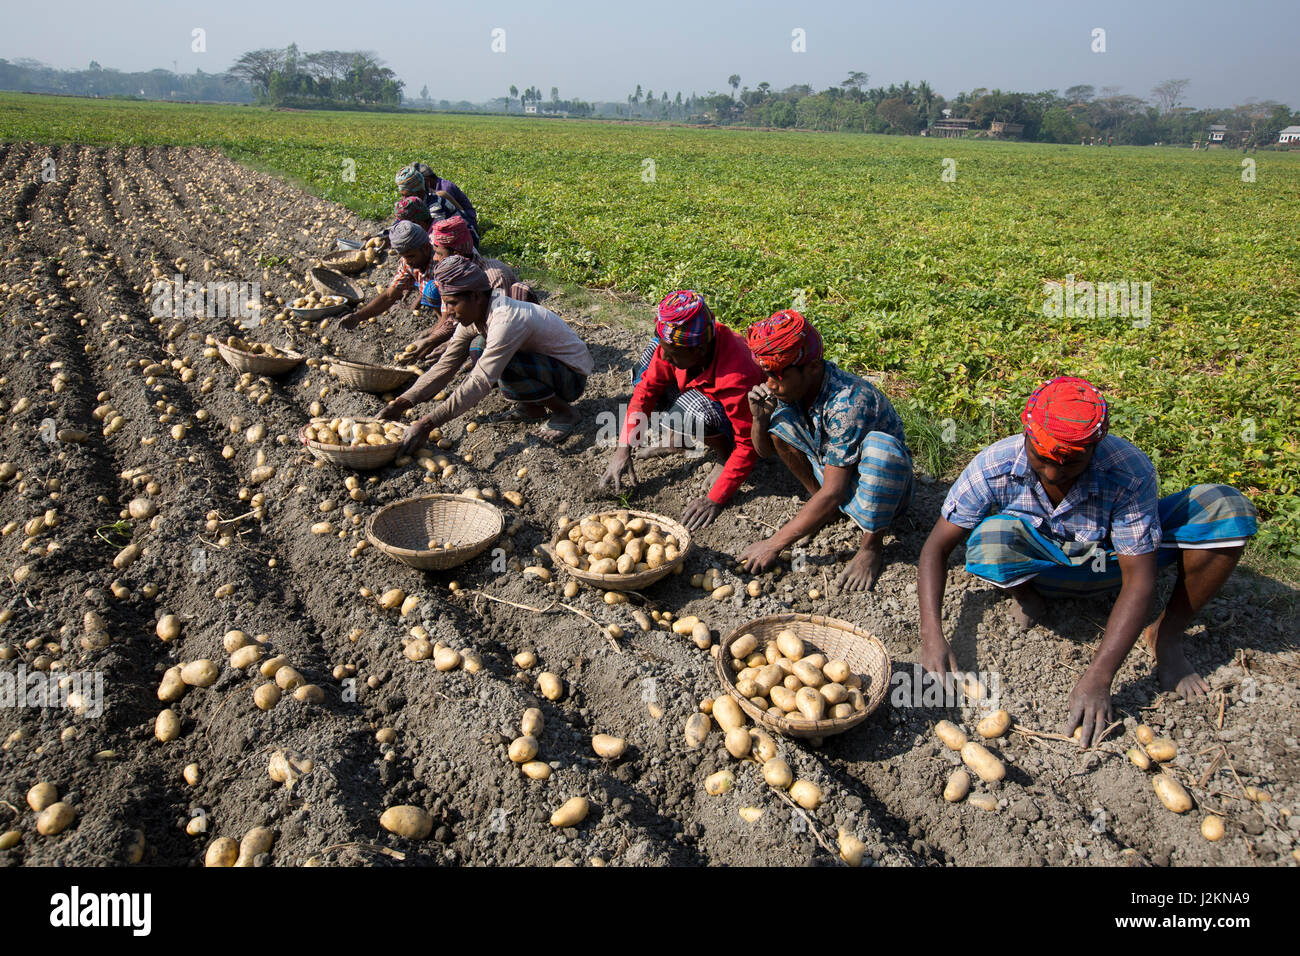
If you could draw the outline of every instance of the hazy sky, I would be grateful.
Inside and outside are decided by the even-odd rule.
[[[1278,100],[1300,108],[1300,4],[1293,0],[1100,0],[1086,4],[1061,0],[901,0],[889,3],[836,0],[729,2],[664,0],[614,5],[593,0],[471,3],[318,0],[313,3],[221,2],[136,3],[59,0],[54,18],[49,3],[4,2],[0,58],[31,57],[61,68],[84,68],[92,60],[127,71],[157,68],[221,72],[244,50],[298,43],[300,50],[365,49],[375,52],[406,82],[405,95],[415,97],[426,83],[434,99],[481,101],[535,84],[548,99],[553,85],[563,97],[622,100],[639,84],[658,93],[727,91],[727,76],[738,72],[744,85],[809,83],[817,89],[840,82],[851,69],[868,72],[871,86],[925,80],[946,97],[981,86],[1031,92],[1087,83],[1145,97],[1161,79],[1190,78],[1186,106],[1232,106],[1250,98]],[[191,51],[193,28],[206,30],[206,52]],[[1094,28],[1105,29],[1105,52],[1092,52]],[[806,53],[792,50],[794,30],[804,30]],[[495,29],[504,30],[504,52],[492,52]]]

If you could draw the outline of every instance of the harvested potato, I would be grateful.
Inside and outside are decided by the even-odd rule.
[[[186,664],[181,667],[180,675],[183,682],[189,686],[208,687],[215,683],[220,673],[219,669],[213,661],[206,659],[200,659]]]
[[[539,737],[544,727],[544,719],[541,710],[537,708],[528,708],[524,713],[521,720],[521,732],[525,735],[535,737]]]
[[[69,826],[76,818],[76,811],[71,805],[65,802],[55,802],[44,808],[37,817],[36,826],[38,833],[48,836],[59,834]]]
[[[733,657],[743,660],[753,653],[757,650],[757,638],[751,633],[746,633],[731,643],[729,649]]]
[[[592,746],[595,753],[605,759],[614,760],[622,756],[626,749],[626,741],[622,738],[606,734],[597,734],[592,739]]]
[[[735,780],[734,775],[730,770],[722,770],[714,773],[707,777],[705,783],[705,790],[709,795],[716,796],[728,792],[734,785]]]
[[[508,747],[508,755],[511,762],[522,764],[533,760],[538,752],[538,743],[535,738],[526,735],[515,739]]]
[[[706,713],[694,713],[687,719],[685,727],[685,737],[688,747],[694,749],[700,747],[705,741],[711,728],[711,719]]]
[[[1155,740],[1155,734],[1151,727],[1144,724],[1139,724],[1135,730],[1135,735],[1139,743],[1145,746]]]
[[[551,776],[552,768],[546,763],[542,761],[534,760],[521,765],[521,771],[531,779],[540,780],[546,780]]]
[[[816,689],[808,686],[803,686],[795,693],[796,706],[803,717],[808,720],[817,721],[824,719],[826,708],[826,701]]]
[[[434,655],[434,661],[435,669],[442,672],[453,670],[459,667],[463,660],[462,655],[457,651],[451,648],[444,648],[436,649]]]
[[[724,741],[724,746],[731,755],[737,759],[742,759],[750,754],[753,742],[748,730],[742,726],[727,730]]]
[[[840,828],[838,832],[838,843],[839,855],[848,865],[856,867],[861,866],[866,852],[865,844],[849,831]]]
[[[789,789],[793,781],[792,771],[784,759],[776,757],[766,761],[763,765],[762,770],[765,781],[768,785],[781,790]]]
[[[188,685],[181,679],[181,666],[173,666],[165,672],[157,692],[158,700],[169,703],[180,699],[186,692]]]
[[[157,636],[165,642],[169,642],[178,637],[181,631],[181,624],[179,618],[173,614],[164,614],[158,621],[155,628]]]
[[[205,854],[204,867],[233,867],[239,855],[239,845],[234,839],[227,837],[218,837],[209,846]]]
[[[725,731],[744,726],[746,722],[745,716],[738,703],[728,695],[722,695],[713,702],[712,715],[721,728]]]
[[[1162,772],[1155,775],[1153,779],[1153,786],[1162,804],[1173,813],[1180,814],[1184,813],[1193,808],[1192,799],[1180,782],[1168,773]]]
[[[775,740],[765,731],[755,728],[750,728],[748,732],[752,741],[752,753],[756,760],[763,763],[777,756],[778,750]]]
[[[1216,842],[1224,836],[1225,830],[1223,821],[1221,817],[1212,814],[1206,816],[1202,822],[1201,827],[1201,833],[1204,839],[1211,842]]]
[[[810,781],[801,779],[794,782],[789,791],[790,795],[798,805],[807,810],[815,810],[821,805],[823,798],[822,792],[816,784]]]
[[[806,652],[804,642],[793,632],[786,629],[778,633],[776,640],[777,648],[783,656],[795,662],[804,657]]]
[[[969,740],[960,750],[961,760],[985,782],[994,782],[999,781],[1005,777],[1005,767],[1002,762],[982,745]]]
[[[1153,763],[1144,750],[1135,747],[1128,750],[1127,755],[1131,762],[1141,770],[1148,770]]]
[[[170,709],[165,709],[157,716],[155,724],[155,735],[158,740],[164,743],[169,742],[179,736],[180,730],[180,723],[176,714]]]
[[[49,782],[39,782],[30,788],[26,796],[27,802],[32,810],[39,813],[58,801],[58,791],[56,786]]]
[[[584,820],[589,813],[590,805],[586,797],[576,796],[567,801],[551,815],[550,820],[551,825],[561,829],[575,826]]]
[[[564,693],[564,683],[556,674],[549,672],[544,672],[538,676],[538,685],[543,696],[547,699],[553,701],[560,699]]]
[[[1156,738],[1146,745],[1147,755],[1154,761],[1161,763],[1171,761],[1177,754],[1177,746],[1170,738]]]
[[[957,769],[949,776],[943,792],[943,799],[950,803],[960,802],[970,792],[971,780],[969,773],[962,769]]]
[[[996,812],[998,805],[997,798],[991,794],[981,793],[971,794],[967,801],[970,805],[987,812]]]
[[[948,748],[955,751],[960,751],[967,741],[967,737],[964,731],[948,720],[941,720],[935,726],[935,733]]]
[[[408,839],[417,840],[425,839],[432,830],[434,821],[432,815],[422,808],[411,805],[401,805],[387,808],[380,818],[380,824],[385,830]]]
[[[978,722],[976,730],[979,735],[987,740],[1001,737],[1007,733],[1011,725],[1011,718],[1007,711],[999,709]]]
[[[237,670],[242,670],[258,662],[263,655],[263,648],[257,644],[249,644],[236,650],[230,657],[230,666]]]
[[[281,689],[273,682],[268,682],[259,686],[254,692],[254,703],[260,710],[269,711],[277,704],[281,696]]]

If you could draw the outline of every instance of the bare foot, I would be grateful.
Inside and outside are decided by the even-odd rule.
[[[883,548],[862,546],[835,580],[835,586],[840,594],[871,590],[879,577],[883,562]]]
[[[538,436],[547,442],[560,443],[575,431],[580,421],[580,417],[576,410],[571,410],[567,413],[557,413],[552,415],[547,425],[538,431]]]
[[[1157,676],[1159,686],[1162,691],[1175,691],[1186,700],[1201,699],[1211,691],[1209,685],[1192,666],[1185,656],[1182,635],[1158,639],[1156,644]],[[1145,631],[1143,637],[1147,638]]]
[[[1041,623],[1046,611],[1045,602],[1039,593],[1028,583],[1012,589],[1013,604],[1009,611],[1012,622],[1021,628],[1027,629]]]

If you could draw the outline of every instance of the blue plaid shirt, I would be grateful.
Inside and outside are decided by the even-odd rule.
[[[819,393],[806,414],[794,404],[779,401],[771,419],[772,425],[784,421],[791,429],[806,436],[805,443],[816,450],[820,465],[852,468],[861,462],[863,440],[871,431],[888,433],[906,447],[906,442],[902,421],[886,396],[868,381],[838,368],[833,361],[826,360],[823,383]]]
[[[1099,443],[1091,463],[1058,506],[1054,508],[1029,465],[1023,433],[1002,440],[982,450],[964,470],[950,490],[941,510],[943,519],[970,530],[991,514],[1006,514],[1028,521],[1043,535],[1059,543],[1095,543],[1122,555],[1140,555],[1156,551],[1161,541],[1156,470],[1147,456],[1125,439],[1109,434]]]

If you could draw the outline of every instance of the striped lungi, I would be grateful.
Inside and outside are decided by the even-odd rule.
[[[523,403],[540,403],[557,396],[565,402],[572,403],[584,392],[587,376],[576,371],[557,359],[545,354],[521,351],[516,353],[502,371],[499,384],[502,395],[511,401]]]
[[[698,389],[679,390],[671,383],[661,395],[655,410],[666,413],[667,428],[674,433],[691,437],[699,436],[708,438],[725,435],[734,437],[732,426],[723,406]],[[648,369],[660,342],[655,337],[642,353],[633,374],[633,386],[637,384]],[[679,422],[682,428],[674,427]]]
[[[863,440],[851,497],[839,508],[866,532],[883,531],[910,506],[914,491],[913,464],[906,446],[892,435],[879,431],[870,431]],[[823,467],[819,461],[810,435],[793,414],[774,416],[769,426],[769,434],[780,439],[805,455],[820,486],[823,479]]]
[[[1006,589],[1032,579],[1037,590],[1050,597],[1094,593],[1119,586],[1123,582],[1116,552],[1101,542],[1059,542],[1049,539],[1025,519],[1005,514],[986,517],[973,531],[966,545],[966,571]],[[1240,546],[1256,533],[1257,522],[1255,506],[1239,491],[1227,485],[1200,484],[1161,498],[1158,503],[1162,542],[1157,552],[1158,568],[1174,564],[1179,550]]]

